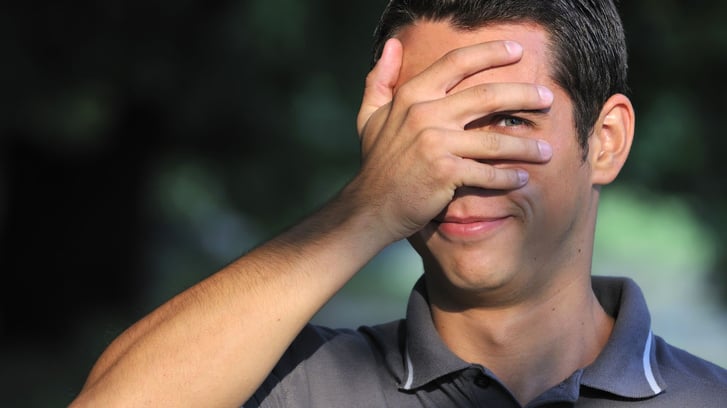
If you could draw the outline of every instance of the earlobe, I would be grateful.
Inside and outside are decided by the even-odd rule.
[[[629,98],[621,94],[615,94],[604,103],[601,113],[594,127],[590,142],[588,159],[592,168],[592,184],[597,185],[603,185],[611,183],[617,176],[624,164],[629,154],[634,135],[635,121],[635,113]]]

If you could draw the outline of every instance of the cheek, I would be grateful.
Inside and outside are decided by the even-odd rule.
[[[590,190],[590,182],[589,167],[581,160],[580,149],[576,149],[572,143],[565,147],[554,145],[554,156],[548,164],[531,166],[527,169],[530,173],[530,180],[526,186],[522,188],[520,194],[515,195],[517,201],[521,201],[521,206],[527,209],[526,215],[530,215],[532,221],[539,224],[544,223],[543,228],[551,228],[556,224],[562,222],[564,218],[578,211],[578,207],[584,205],[583,200]]]
[[[578,184],[584,181],[588,176],[587,172],[588,168],[587,163],[583,159],[583,153],[579,143],[577,134],[572,123],[572,115],[567,115],[559,111],[557,115],[559,119],[553,122],[561,125],[550,130],[545,138],[551,145],[553,149],[553,156],[551,160],[543,166],[547,184],[554,186],[563,185],[566,187],[574,187],[569,184]],[[564,110],[561,106],[560,111]]]

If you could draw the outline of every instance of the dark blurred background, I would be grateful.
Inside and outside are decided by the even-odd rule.
[[[358,165],[358,146],[354,122],[369,61],[372,32],[384,2],[346,2],[331,0],[165,1],[111,0],[86,2],[15,2],[0,13],[0,264],[0,406],[46,407],[66,405],[79,390],[90,367],[107,344],[126,327],[176,293],[208,275],[322,203],[353,175]],[[633,214],[634,222],[627,221],[607,239],[619,241],[623,236],[640,243],[633,224],[667,201],[676,210],[649,221],[654,229],[678,218],[688,219],[695,238],[686,243],[679,227],[654,230],[665,245],[699,253],[701,297],[718,300],[712,303],[721,316],[727,303],[727,257],[723,244],[727,239],[726,138],[727,3],[715,0],[695,2],[645,0],[624,2],[621,8],[630,44],[631,86],[638,117],[637,136],[632,156],[618,184],[629,198],[611,214]],[[640,205],[647,211],[627,212]]]

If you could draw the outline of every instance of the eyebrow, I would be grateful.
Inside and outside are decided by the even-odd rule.
[[[518,110],[506,111],[498,112],[501,114],[525,114],[537,116],[544,116],[549,114],[550,112],[550,108],[543,108],[545,109],[523,110]]]

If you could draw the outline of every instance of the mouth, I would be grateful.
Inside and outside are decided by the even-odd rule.
[[[472,240],[486,237],[506,224],[512,217],[508,215],[500,217],[468,217],[464,218],[456,217],[447,217],[436,219],[432,221],[439,233],[445,237],[455,240]]]

